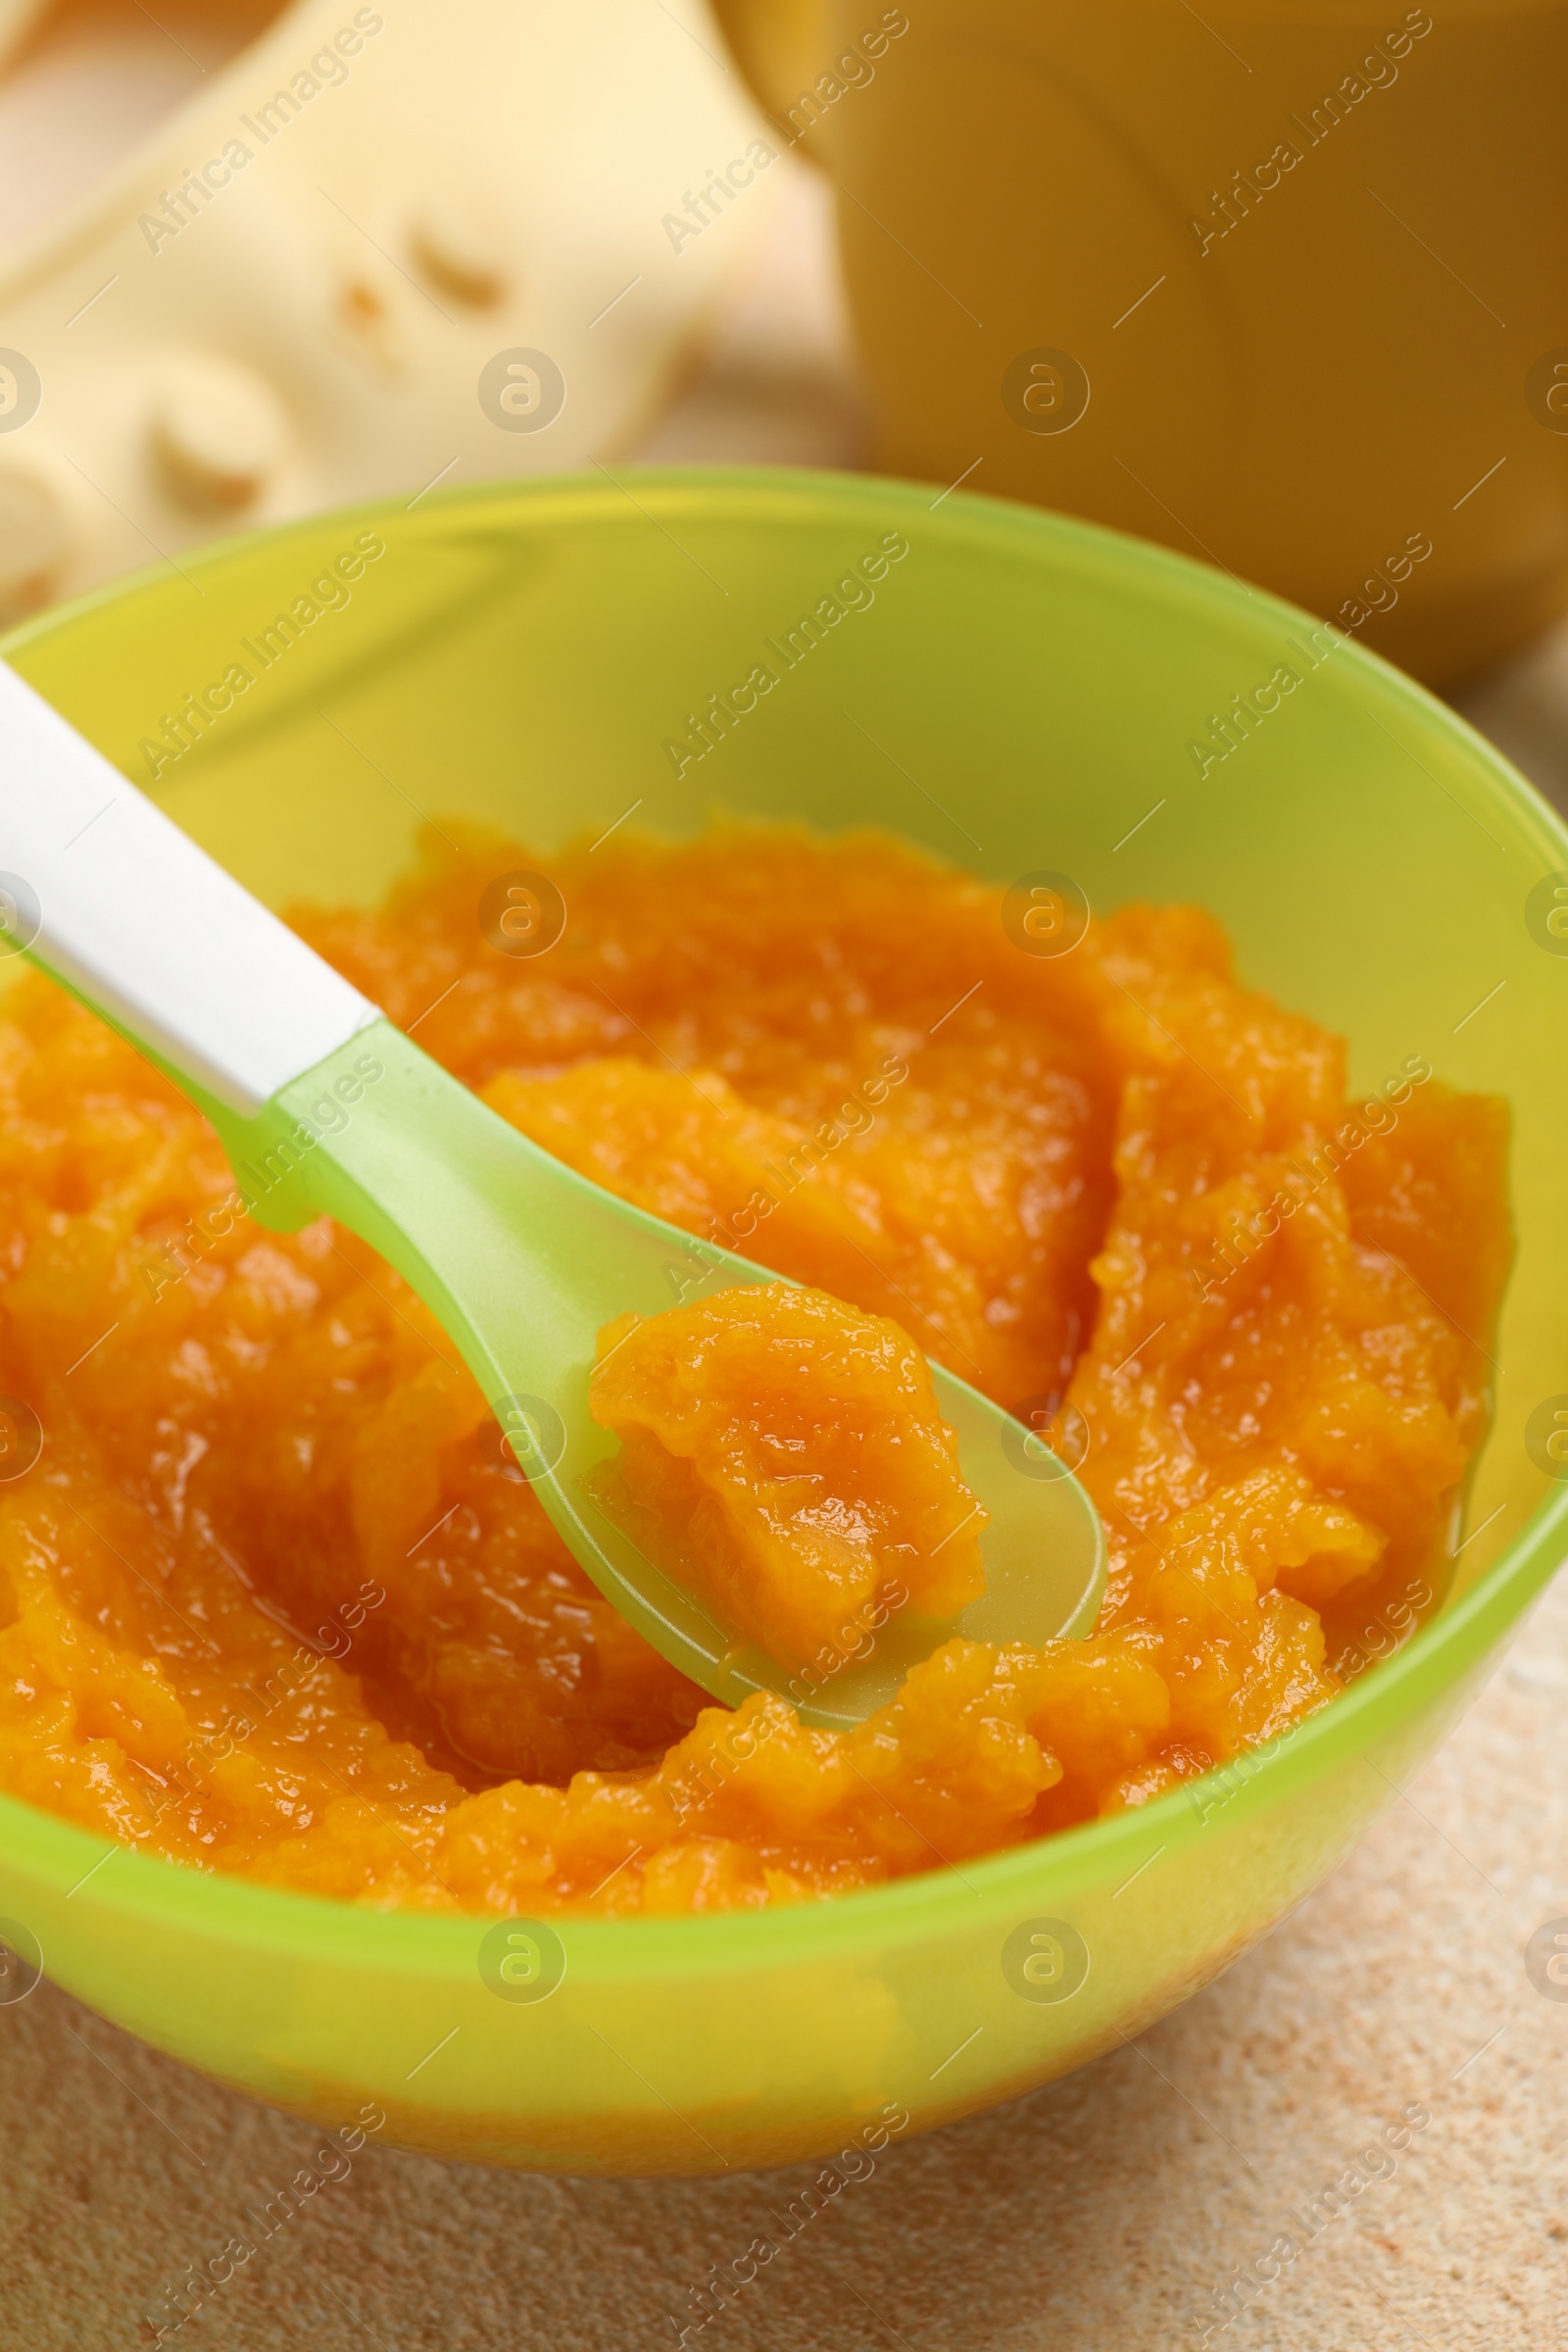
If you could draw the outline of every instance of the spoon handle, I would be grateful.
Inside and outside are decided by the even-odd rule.
[[[271,1097],[380,1016],[374,1007],[165,815],[10,667],[0,662],[0,928],[13,954],[23,949],[174,1073],[239,1115],[252,1118]]]

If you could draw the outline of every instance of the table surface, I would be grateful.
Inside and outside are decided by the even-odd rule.
[[[751,2286],[709,2342],[743,2352],[888,2345],[922,2352],[1109,2345],[1131,2352],[1208,2343],[1285,2352],[1568,2346],[1568,2003],[1544,2000],[1526,1979],[1521,1950],[1542,1921],[1568,1913],[1568,1584],[1548,1593],[1487,1692],[1436,1759],[1322,1889],[1215,1985],[1117,2054],[1011,2106],[889,2150]],[[477,2171],[368,2145],[350,2172],[241,2270],[191,2328],[208,2352],[383,2346],[386,2352],[498,2352],[535,2343],[569,2352],[673,2345],[710,2263],[728,2263],[811,2178],[812,2167],[704,2182],[567,2181]],[[34,2352],[102,2352],[155,2340],[145,2316],[188,2262],[204,2260],[312,2154],[318,2133],[192,2076],[44,1984],[0,2022],[0,2299],[7,2341]],[[647,462],[752,460],[853,466],[864,441],[819,189],[791,168],[765,235],[682,395],[633,455]],[[1568,809],[1568,628],[1461,698],[1465,712]],[[1354,2169],[1358,2153],[1412,2105],[1431,2117],[1392,2174],[1370,2180],[1228,2328],[1214,2295],[1294,2228],[1290,2216]]]

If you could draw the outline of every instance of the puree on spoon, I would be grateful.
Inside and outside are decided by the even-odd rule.
[[[837,1299],[1056,1433],[1105,1521],[1111,1575],[1095,1636],[1036,1650],[949,1642],[858,1731],[807,1730],[778,1698],[715,1707],[618,1621],[563,1549],[439,1327],[371,1252],[325,1221],[281,1237],[248,1221],[213,1133],[148,1063],[57,989],[29,976],[0,1004],[0,1390],[42,1424],[42,1453],[0,1489],[0,1787],[152,1852],[362,1902],[525,1913],[571,1905],[623,1916],[804,1899],[967,1858],[1153,1796],[1283,1731],[1334,1696],[1362,1627],[1412,1591],[1440,1591],[1457,1493],[1486,1423],[1486,1346],[1509,1260],[1504,1107],[1442,1088],[1418,1048],[1370,1094],[1347,1100],[1344,1045],[1237,982],[1219,927],[1197,908],[1124,907],[1057,958],[1022,954],[1002,924],[1002,894],[881,837],[731,827],[680,845],[615,838],[552,861],[569,920],[549,955],[514,960],[489,944],[475,911],[489,884],[539,859],[493,838],[441,844],[380,910],[300,914],[310,941],[521,1130],[612,1191]],[[787,1397],[796,1422],[734,1424],[736,1459],[799,1433],[803,1390]],[[891,1573],[875,1532],[837,1565],[875,1593]],[[650,1360],[640,1409],[670,1428],[675,1369]],[[771,1590],[758,1550],[738,1570],[758,1607]]]
[[[850,1655],[891,1609],[906,1607],[927,1618],[951,1618],[986,1589],[979,1540],[987,1514],[958,1475],[953,1435],[940,1420],[926,1359],[895,1323],[849,1308],[823,1292],[774,1283],[758,1290],[734,1289],[651,1318],[629,1314],[605,1327],[590,1391],[590,1410],[621,1440],[617,1478],[660,1563],[774,1658],[797,1667],[824,1649]]]

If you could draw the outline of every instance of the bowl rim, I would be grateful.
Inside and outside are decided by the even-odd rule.
[[[981,1919],[1065,1902],[1123,1864],[1134,1874],[1204,1834],[1200,1797],[1235,1762],[1136,1808],[909,1877],[799,1905],[655,1920],[547,1914],[570,1952],[570,1974],[589,1981],[653,1980],[854,1961],[861,1948],[964,1934]],[[0,1854],[58,1895],[96,1882],[92,1910],[285,1959],[448,1981],[474,1972],[476,1937],[495,1924],[496,1913],[412,1911],[316,1894],[155,1857],[12,1795],[0,1793]],[[702,503],[757,523],[767,501],[803,515],[811,505],[918,517],[920,528],[1024,557],[1054,549],[1077,564],[1139,579],[1193,609],[1309,633],[1336,624],[1178,551],[1083,518],[957,489],[931,500],[929,482],[789,466],[675,466],[632,468],[641,497],[660,505]],[[1224,1801],[1228,1823],[1248,1820],[1301,1784],[1360,1757],[1417,1711],[1480,1677],[1497,1641],[1568,1555],[1568,1480],[1540,1502],[1476,1583],[1320,1710],[1263,1747],[1241,1751],[1250,1768]],[[1463,717],[1396,666],[1336,628],[1335,659],[1462,754],[1484,804],[1527,822],[1568,868],[1568,828],[1526,778]],[[624,527],[659,526],[656,517],[606,469],[461,484],[419,499],[424,523],[467,507],[512,509],[519,521],[566,504],[595,525],[612,515]],[[231,534],[181,554],[180,569],[217,570],[242,562],[255,550],[356,522],[406,524],[414,510],[399,498],[378,498]],[[14,660],[103,609],[168,583],[168,559],[95,586],[0,635],[0,658]]]

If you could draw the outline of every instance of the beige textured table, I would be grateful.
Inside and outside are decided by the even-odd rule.
[[[730,2313],[685,2340],[710,2352],[893,2346],[915,2352],[1196,2347],[1328,2352],[1568,2346],[1568,2006],[1538,1995],[1521,1961],[1531,1931],[1568,1906],[1568,1584],[1549,1594],[1490,1690],[1439,1758],[1331,1881],[1260,1948],[1137,2044],[1012,2107],[894,2148],[789,2245]],[[696,2184],[562,2181],[478,2172],[370,2146],[171,2341],[229,2352],[379,2345],[387,2352],[634,2352],[675,2344],[710,2263],[728,2263],[810,2179],[812,2169]],[[0,2013],[0,2345],[4,2352],[110,2352],[155,2339],[145,2317],[188,2262],[205,2261],[311,2156],[319,2134],[195,2079],[45,1986]],[[815,191],[798,183],[698,375],[641,455],[854,464],[861,433]],[[1568,634],[1469,698],[1470,713],[1568,806]],[[1301,2250],[1227,2328],[1215,2296],[1284,2235]],[[1410,2108],[1430,2117],[1393,2172],[1356,2173],[1358,2153]],[[1314,2228],[1313,2204],[1337,2183],[1345,2210]]]

